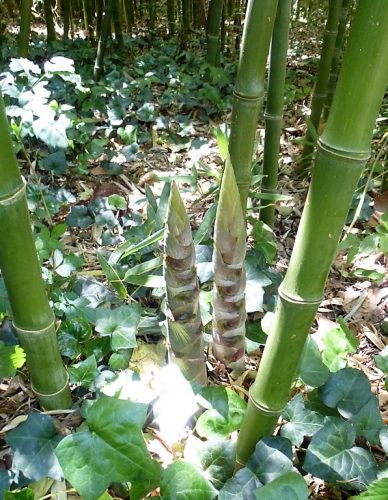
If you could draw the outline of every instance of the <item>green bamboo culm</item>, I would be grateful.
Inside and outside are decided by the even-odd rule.
[[[253,452],[256,444],[262,437],[273,432],[280,414],[287,403],[288,395],[307,337],[318,307],[323,297],[324,287],[358,180],[370,155],[370,145],[374,126],[388,81],[388,17],[387,0],[359,0],[354,19],[328,122],[317,146],[317,154],[310,187],[286,276],[279,290],[279,299],[255,382],[251,387],[248,406],[237,443],[237,466],[243,466]]]
[[[169,37],[173,37],[175,33],[175,0],[167,0],[167,15],[168,29],[168,33]]]
[[[30,29],[32,10],[32,0],[21,0],[20,7],[20,30],[18,38],[18,56],[26,58],[28,57],[29,47]]]
[[[281,132],[283,121],[284,89],[286,73],[287,54],[289,35],[289,25],[291,10],[291,0],[283,0],[278,4],[271,44],[270,63],[268,82],[268,88],[266,108],[264,115],[265,119],[265,135],[262,190],[265,193],[276,194],[278,179],[278,168]],[[260,219],[273,229],[275,214],[275,208],[274,204],[269,204],[260,210]]]
[[[63,0],[63,24],[64,26],[63,39],[66,40],[68,39],[70,27],[70,18],[71,4],[71,0]]]
[[[209,65],[213,66],[217,66],[219,62],[220,56],[220,41],[221,23],[223,7],[223,0],[210,0],[208,13],[207,26],[207,46],[206,61]]]
[[[83,11],[84,21],[85,31],[87,34],[88,39],[93,43],[94,41],[94,28],[93,23],[94,13],[94,9],[90,0],[82,0]]]
[[[0,130],[1,144],[0,169],[0,267],[11,305],[14,326],[26,355],[28,367],[31,375],[33,389],[42,407],[47,410],[69,408],[72,404],[67,376],[58,348],[55,327],[55,319],[49,305],[42,278],[40,265],[37,258],[34,241],[32,236],[25,191],[25,184],[20,174],[13,148],[4,106],[3,98],[0,93]]]
[[[53,10],[51,0],[44,0],[44,8],[46,25],[47,33],[47,44],[50,45],[54,42],[56,41],[56,35],[53,14]]]
[[[203,332],[203,326],[200,313],[199,298],[199,285],[195,265],[196,259],[190,224],[183,202],[176,184],[172,183],[167,213],[165,232],[164,274],[166,285],[168,311],[167,316],[167,326],[171,357],[174,363],[178,365],[187,380],[203,385],[207,384],[207,378],[204,355]]]
[[[240,202],[239,193],[230,159],[228,157],[222,180],[218,207],[215,221],[213,262],[214,267],[213,308],[213,325],[212,336],[214,356],[229,368],[238,372],[245,370],[245,323],[246,319],[245,298],[245,291],[246,281],[244,264],[246,249],[246,228],[245,219]]]
[[[251,181],[251,171],[258,116],[263,101],[265,69],[278,1],[274,0],[249,0],[246,13],[239,64],[236,82],[233,94],[233,101],[229,147],[230,156],[240,194],[242,208],[245,215],[249,189]]]
[[[342,4],[339,23],[334,52],[329,74],[326,96],[326,100],[324,104],[322,120],[324,124],[327,120],[334,94],[337,81],[341,58],[343,50],[346,27],[350,5],[353,0],[342,0]]]
[[[112,14],[115,36],[115,41],[117,44],[119,50],[122,51],[124,48],[124,40],[122,30],[121,20],[120,5],[118,0],[109,0],[109,3],[112,3]]]
[[[99,81],[102,75],[103,71],[103,62],[106,49],[107,42],[109,35],[111,18],[112,10],[112,4],[111,0],[105,0],[105,9],[103,18],[102,22],[100,39],[99,39],[96,58],[94,66],[93,75],[95,82]]]
[[[305,175],[311,163],[315,147],[315,140],[319,131],[319,125],[323,107],[326,100],[326,95],[331,65],[334,53],[342,4],[342,0],[329,0],[329,6],[327,19],[318,69],[317,77],[313,92],[311,106],[311,113],[307,125],[307,130],[304,140],[304,144],[298,168],[299,172]]]

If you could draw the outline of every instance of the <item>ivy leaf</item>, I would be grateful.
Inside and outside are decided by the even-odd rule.
[[[332,374],[325,384],[319,388],[319,393],[322,400],[328,407],[336,408],[344,418],[349,418],[358,413],[371,397],[371,390],[369,381],[366,375],[359,370],[352,368],[345,368],[333,374]]]
[[[201,471],[189,463],[182,460],[178,460],[166,468],[162,474],[162,479],[160,487],[161,497],[164,500],[211,500],[217,495],[217,491],[206,478]]]
[[[95,330],[104,336],[109,335],[111,336],[111,345],[113,350],[126,349],[136,347],[136,335],[137,327],[140,321],[141,311],[141,307],[137,304],[130,305],[125,305],[112,310],[104,309],[99,309],[96,323]]]
[[[17,369],[22,367],[24,365],[26,357],[23,349],[18,345],[7,345],[2,341],[0,341],[0,380],[5,377],[13,377],[15,374]]]
[[[14,454],[12,469],[15,472],[21,472],[28,478],[34,481],[38,481],[44,477],[49,477],[59,481],[63,478],[62,471],[56,456],[55,457],[54,450],[61,438],[56,433],[54,423],[52,418],[43,414],[33,413],[28,416],[27,420],[6,435],[6,441],[13,450]]]
[[[330,375],[330,370],[323,362],[318,346],[311,336],[308,336],[304,349],[300,366],[299,365],[298,375],[304,383],[312,387],[318,387],[324,384]]]
[[[63,150],[60,150],[56,152],[48,155],[42,161],[42,166],[45,170],[54,172],[58,175],[64,174],[67,170],[67,162],[65,154]]]
[[[356,435],[355,429],[349,422],[343,421],[337,418],[330,418],[326,423],[324,427],[313,436],[310,444],[307,450],[303,468],[308,472],[315,476],[332,483],[340,480],[342,488],[361,490],[365,489],[365,486],[376,479],[377,475],[377,464],[372,454],[362,448],[353,446]]]
[[[62,355],[73,359],[82,353],[84,343],[91,338],[92,330],[90,323],[81,317],[70,320],[66,320],[62,322],[58,331],[58,341],[60,350]]]
[[[255,492],[255,496],[256,500],[277,500],[280,498],[291,500],[307,500],[309,493],[306,482],[300,474],[295,472],[288,472],[279,477],[268,484],[262,487]]]
[[[217,438],[224,437],[240,427],[246,407],[246,402],[241,398],[231,389],[219,386],[209,386],[201,390],[200,394],[204,401],[201,402],[202,406],[210,408],[202,414],[199,418],[196,425],[196,431],[201,437],[212,438]]]
[[[221,440],[214,440],[202,441],[194,436],[190,436],[186,443],[184,455],[185,460],[197,466],[204,471],[205,475],[214,485],[217,489],[221,489],[224,484],[233,474],[236,454],[235,449],[235,445],[231,441]]]
[[[287,438],[296,446],[300,446],[302,443],[305,436],[312,436],[324,426],[324,416],[306,408],[302,394],[298,394],[287,404],[286,408],[282,414],[283,418],[289,422],[281,427],[281,436]]]
[[[248,461],[246,465],[257,477],[261,483],[265,484],[272,481],[286,472],[289,472],[293,470],[292,458],[292,448],[291,443],[288,439],[281,437],[274,437],[270,436],[264,438],[257,443],[254,453]]]
[[[93,219],[88,214],[88,208],[83,205],[79,205],[71,207],[71,211],[67,217],[67,222],[70,227],[79,227],[83,229],[87,228],[93,223]]]
[[[364,406],[350,419],[355,427],[358,436],[364,436],[370,444],[379,444],[379,436],[380,430],[385,426],[381,414],[377,398],[372,393],[370,398]]]
[[[351,497],[352,500],[359,498],[366,498],[372,500],[386,500],[388,497],[388,478],[383,478],[376,481],[369,485],[368,490],[355,497]]]
[[[74,384],[78,384],[88,389],[99,373],[99,371],[97,368],[97,362],[95,357],[96,356],[92,355],[84,360],[69,367],[68,370],[70,377],[70,381]]]
[[[218,500],[251,500],[257,488],[259,488],[262,484],[251,470],[247,468],[243,468],[227,481],[219,493]]]
[[[160,466],[151,459],[141,431],[145,421],[147,409],[147,405],[103,396],[88,409],[86,429],[65,437],[55,449],[66,478],[76,489],[85,500],[94,500],[104,493],[111,482],[132,482],[132,488],[138,487],[139,496],[132,495],[135,499],[143,497],[150,489],[159,484],[160,474]]]
[[[346,324],[343,318],[337,318],[338,326],[325,332],[322,336],[322,341],[324,345],[324,349],[322,355],[323,362],[327,365],[331,372],[335,372],[346,366],[348,353],[356,353],[359,344],[358,340]]]
[[[385,454],[388,455],[388,427],[386,426],[380,430],[379,437],[381,445],[384,450]]]

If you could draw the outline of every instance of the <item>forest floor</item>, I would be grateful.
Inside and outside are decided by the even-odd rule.
[[[221,67],[212,69],[206,80],[202,37],[195,37],[185,52],[176,43],[142,33],[126,40],[126,56],[119,55],[114,47],[107,53],[106,74],[98,84],[91,82],[95,48],[83,40],[56,45],[52,55],[46,55],[44,43],[34,36],[30,62],[9,62],[16,52],[12,41],[3,51],[1,85],[8,109],[19,161],[27,182],[28,200],[36,236],[36,245],[57,319],[60,348],[70,370],[70,380],[77,411],[52,413],[59,433],[66,436],[78,428],[86,414],[85,403],[99,394],[133,396],[136,391],[129,388],[133,373],[141,374],[148,383],[165,363],[167,350],[164,332],[164,298],[161,262],[163,224],[171,181],[176,180],[188,209],[197,246],[202,311],[208,339],[211,328],[211,254],[214,202],[220,185],[234,77],[237,57],[233,48]],[[388,424],[388,393],[384,378],[388,367],[388,284],[387,277],[388,193],[378,193],[387,145],[387,115],[381,119],[374,138],[373,154],[354,199],[345,230],[347,237],[342,240],[311,335],[331,373],[350,366],[364,372],[378,401],[383,423]],[[295,21],[292,27],[285,98],[286,106],[281,143],[279,194],[275,201],[277,216],[273,233],[258,223],[264,131],[259,125],[248,229],[248,277],[247,370],[236,379],[215,359],[207,345],[207,365],[210,383],[230,388],[244,398],[257,370],[276,298],[276,290],[287,268],[309,183],[295,174],[319,51],[318,27]],[[14,377],[4,375],[0,388],[0,469],[16,472],[6,434],[24,423],[31,410],[38,407],[25,367],[17,366]],[[141,304],[135,350],[130,341],[113,350],[105,330],[95,331],[100,317],[92,311],[118,309],[125,304]],[[179,435],[163,434],[163,414],[155,426],[148,422],[147,441],[150,452],[165,466],[188,453],[182,449],[194,431],[185,427]],[[307,479],[311,498],[347,498],[352,493],[312,475]],[[4,286],[0,286],[0,313],[3,319],[0,336],[8,347],[15,345]],[[46,498],[55,481],[42,483],[37,474],[15,482],[13,488],[22,488],[35,482],[35,498]],[[378,463],[384,463],[384,448],[375,440],[358,439],[358,444],[371,452]],[[315,369],[305,367],[292,392],[306,394],[305,384]],[[181,405],[168,394],[164,404]],[[235,428],[229,427],[225,435],[235,437]],[[304,454],[309,438],[298,447]],[[113,493],[118,497],[125,497],[119,487]],[[79,495],[67,490],[68,499]],[[155,380],[149,386],[161,390]]]

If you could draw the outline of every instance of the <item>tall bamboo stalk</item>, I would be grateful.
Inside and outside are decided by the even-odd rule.
[[[291,10],[291,0],[282,0],[278,5],[271,45],[270,65],[268,83],[268,88],[266,108],[264,115],[265,119],[265,141],[264,150],[262,191],[268,193],[276,193],[278,178],[278,168],[281,130],[283,121],[283,113],[284,91],[286,72],[287,54],[289,34],[289,26]],[[272,228],[274,224],[275,212],[275,208],[274,204],[269,204],[260,210],[260,219]]]
[[[44,0],[44,8],[46,24],[47,34],[47,41],[48,45],[49,45],[56,41],[56,35],[53,15],[52,6],[51,0]]]
[[[71,4],[71,0],[63,0],[63,23],[64,27],[63,38],[65,40],[69,39],[68,38],[70,26],[70,16]]]
[[[252,157],[256,133],[258,114],[262,104],[264,92],[264,78],[269,47],[278,1],[274,0],[249,0],[246,15],[237,78],[234,90],[229,149],[231,160],[240,194],[242,208],[245,215],[251,178]]]
[[[105,9],[102,23],[100,39],[99,39],[96,58],[94,66],[93,75],[95,81],[99,81],[102,75],[103,69],[103,62],[106,49],[106,46],[109,34],[111,18],[112,10],[112,4],[111,0],[105,1]]]
[[[245,288],[246,282],[244,265],[246,249],[246,233],[245,220],[240,201],[239,194],[232,166],[228,157],[223,175],[214,231],[214,251],[213,255],[214,271],[213,306],[213,329],[212,333],[213,345],[213,354],[229,368],[238,371],[243,371],[245,367],[245,323],[246,319],[245,300]]]
[[[93,23],[94,13],[94,8],[92,8],[92,4],[90,0],[82,0],[82,1],[84,20],[85,31],[87,34],[88,39],[92,42],[94,41],[94,27]]]
[[[311,110],[311,114],[308,121],[308,125],[304,141],[304,145],[298,168],[300,172],[305,173],[310,165],[315,147],[315,137],[318,132],[319,124],[323,106],[325,102],[331,63],[334,53],[339,21],[341,12],[342,0],[329,0],[329,7],[318,70],[317,77],[312,97]]]
[[[114,27],[115,36],[115,40],[117,44],[120,51],[124,50],[124,42],[122,30],[120,10],[120,6],[118,0],[109,0],[109,3],[112,3],[112,15]]]
[[[21,0],[20,9],[20,30],[18,38],[18,56],[27,58],[29,49],[30,28],[32,9],[32,0]]]
[[[175,1],[173,0],[167,0],[167,13],[168,29],[168,33],[170,37],[173,37],[175,32]]]
[[[194,245],[189,220],[177,186],[172,182],[166,221],[165,237],[164,272],[166,284],[168,310],[167,319],[168,335],[171,356],[174,362],[178,365],[186,379],[205,385],[207,381],[207,377],[204,356],[203,333],[203,326],[201,318],[199,302],[199,285],[195,265],[196,261]]]
[[[342,4],[338,29],[333,57],[331,64],[326,95],[326,99],[323,110],[323,122],[325,123],[327,120],[333,98],[337,80],[341,56],[342,56],[346,27],[349,9],[352,0],[342,0]]]
[[[49,305],[42,278],[40,265],[37,258],[29,217],[24,183],[20,174],[13,148],[2,97],[0,93],[0,130],[1,144],[0,167],[0,266],[10,301],[13,317],[13,323],[25,353],[32,380],[32,387],[42,407],[48,410],[70,407],[72,403],[68,383],[68,376],[65,370],[59,353],[55,328],[55,319]]]
[[[210,0],[209,7],[207,23],[207,47],[206,60],[209,65],[213,66],[217,66],[219,62],[220,56],[220,40],[221,24],[223,5],[223,0]]]
[[[237,444],[237,464],[244,465],[254,449],[257,441],[265,435],[272,433],[281,412],[287,403],[288,393],[300,359],[309,331],[322,298],[325,284],[357,182],[370,155],[370,146],[374,124],[382,101],[388,80],[388,12],[386,0],[359,0],[355,14],[351,32],[328,121],[317,147],[318,151],[310,187],[286,276],[279,290],[279,301],[256,379],[250,390],[249,402]]]

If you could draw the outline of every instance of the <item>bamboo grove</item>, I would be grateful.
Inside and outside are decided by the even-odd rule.
[[[227,154],[217,195],[217,209],[212,230],[213,255],[212,316],[211,327],[205,327],[201,318],[200,285],[196,269],[196,250],[189,217],[177,183],[172,180],[163,229],[163,276],[166,297],[165,312],[169,360],[177,365],[186,379],[196,387],[208,385],[205,350],[224,366],[231,377],[237,377],[246,370],[245,344],[247,311],[245,298],[246,276],[245,265],[249,227],[246,216],[255,215],[270,228],[276,226],[275,204],[278,187],[278,172],[290,27],[293,16],[308,15],[319,2],[256,0],[165,1],[161,6],[150,0],[58,1],[55,16],[52,0],[45,0],[40,7],[45,21],[48,53],[53,53],[59,36],[69,43],[79,28],[95,48],[94,83],[104,79],[104,59],[109,46],[121,54],[126,52],[125,39],[140,20],[146,24],[150,45],[161,28],[165,37],[178,37],[182,50],[186,50],[197,30],[206,32],[203,57],[208,66],[204,79],[222,63],[224,46],[232,47],[238,64],[231,105]],[[237,441],[236,470],[244,467],[261,438],[272,434],[287,403],[302,354],[319,306],[324,298],[325,286],[357,184],[371,153],[372,134],[388,82],[388,0],[329,0],[315,84],[312,92],[310,117],[306,121],[306,133],[299,157],[295,162],[295,177],[311,175],[307,196],[287,271],[279,288],[274,315],[255,379],[249,390],[248,404]],[[0,94],[0,225],[0,268],[10,302],[13,326],[25,352],[33,390],[44,410],[67,409],[72,406],[68,375],[61,359],[57,341],[55,320],[44,285],[31,231],[24,183],[14,151],[3,100]],[[256,137],[264,102],[265,132],[261,187],[261,210],[251,203],[252,169],[257,147]],[[29,58],[33,0],[20,0],[20,27],[17,50],[20,57]],[[382,190],[387,188],[387,173],[382,176]],[[210,334],[207,347],[204,340],[205,329]]]

